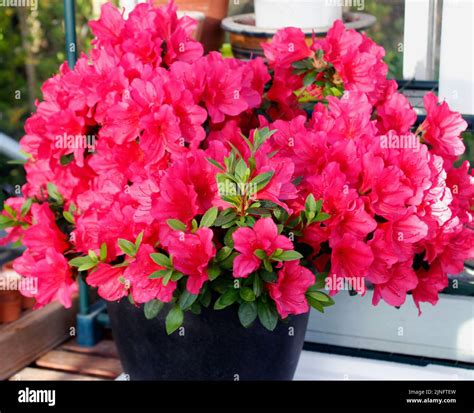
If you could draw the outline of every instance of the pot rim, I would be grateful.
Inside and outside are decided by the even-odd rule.
[[[241,23],[242,20],[255,21],[255,13],[247,13],[228,17],[222,20],[221,26],[224,30],[231,33],[246,34],[258,37],[273,37],[279,29],[263,28],[257,27],[254,25]],[[368,13],[356,12],[346,12],[342,14],[344,23],[347,29],[353,29],[358,30],[365,29],[373,25],[376,21],[376,17]],[[327,33],[331,26],[323,26],[325,27],[311,28],[300,28],[306,35],[319,34],[323,34]]]

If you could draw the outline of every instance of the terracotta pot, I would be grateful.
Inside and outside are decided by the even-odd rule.
[[[230,32],[230,41],[234,57],[239,59],[246,60],[264,55],[261,43],[270,42],[277,31],[277,29],[260,28],[255,26],[255,15],[251,13],[249,14],[244,14],[228,17],[223,20],[222,26],[224,30]],[[350,29],[363,30],[374,24],[376,20],[374,16],[364,13],[348,12],[350,13],[344,13],[343,18],[346,28]],[[311,44],[313,34],[317,36],[324,36],[331,27],[314,28],[302,29],[305,34],[307,43]]]
[[[22,296],[22,309],[25,310],[31,309],[35,305],[35,301],[36,302],[34,297],[28,297]]]
[[[22,308],[22,304],[21,295],[16,291],[1,291],[0,296],[0,323],[8,323],[14,321],[20,317]]]
[[[219,50],[222,45],[224,37],[224,32],[221,28],[221,20],[226,17],[228,12],[229,0],[175,0],[179,11],[198,11],[203,12],[206,16],[202,28],[202,32],[200,41],[202,42],[206,53],[213,50]],[[155,0],[155,4],[160,5],[167,4],[169,0]]]

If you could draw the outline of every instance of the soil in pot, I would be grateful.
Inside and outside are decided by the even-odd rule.
[[[279,322],[273,333],[268,331],[256,320],[250,328],[244,328],[239,322],[236,305],[219,311],[203,308],[200,316],[186,311],[183,326],[171,335],[167,335],[165,329],[165,319],[169,309],[165,307],[155,319],[148,320],[144,317],[143,308],[133,306],[126,298],[120,301],[108,303],[108,307],[113,333],[125,372],[133,380],[291,380],[294,375],[302,348],[309,314],[289,317],[287,322]]]

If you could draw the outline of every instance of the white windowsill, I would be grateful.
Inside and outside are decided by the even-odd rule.
[[[299,362],[295,376],[295,380],[474,380],[474,370],[436,365],[432,364],[425,366],[420,366],[362,358],[308,351],[303,351]]]

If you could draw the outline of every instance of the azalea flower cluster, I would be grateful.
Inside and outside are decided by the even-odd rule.
[[[182,324],[184,311],[198,312],[211,305],[218,311],[237,304],[240,322],[247,327],[257,319],[272,331],[280,318],[309,311],[310,305],[320,311],[333,303],[331,296],[341,289],[338,279],[348,281],[351,289],[364,294],[368,283],[374,286],[373,302],[401,306],[410,292],[416,302],[436,302],[450,275],[462,271],[464,260],[474,257],[474,235],[470,228],[474,198],[474,175],[468,162],[456,169],[452,163],[465,150],[460,135],[467,123],[432,94],[426,96],[427,119],[414,131],[416,115],[405,97],[396,92],[395,82],[387,80],[382,48],[362,34],[347,30],[337,21],[326,37],[307,44],[301,31],[290,28],[278,32],[272,43],[263,46],[270,70],[261,58],[246,62],[223,58],[217,53],[202,55],[202,46],[191,37],[196,23],[186,16],[178,20],[174,4],[159,8],[147,3],[137,5],[126,20],[113,5],[104,4],[100,19],[90,23],[96,38],[90,55],[82,55],[72,71],[66,65],[43,86],[43,100],[26,124],[21,146],[29,158],[26,164],[27,184],[22,188],[23,196],[7,200],[0,222],[9,235],[1,242],[21,241],[27,250],[14,263],[15,270],[24,277],[38,277],[37,308],[57,299],[68,307],[80,276],[106,300],[115,301],[127,297],[133,305],[143,304],[146,317],[153,318],[168,303],[167,330],[170,334]],[[64,136],[93,137],[93,145],[65,145]],[[308,119],[304,107],[311,103],[313,112]]]

